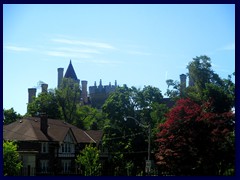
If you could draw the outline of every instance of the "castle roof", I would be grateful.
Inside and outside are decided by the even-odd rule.
[[[71,60],[70,61],[70,62],[66,72],[64,78],[71,78],[75,80],[79,80],[78,79],[76,75],[75,71],[72,65]]]

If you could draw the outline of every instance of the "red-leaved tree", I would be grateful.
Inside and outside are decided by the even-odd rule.
[[[157,135],[157,143],[159,143],[159,150],[156,154],[157,163],[161,171],[173,175],[224,175],[229,167],[234,168],[234,120],[235,118],[233,112],[217,113],[211,112],[211,102],[206,102],[201,105],[198,104],[189,99],[180,99],[176,104],[176,105],[167,115],[167,119],[164,123],[159,125],[159,132]]]

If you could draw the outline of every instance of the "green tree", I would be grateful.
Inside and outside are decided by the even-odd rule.
[[[49,118],[58,119],[62,119],[61,112],[60,108],[58,104],[58,100],[56,95],[55,92],[43,92],[38,95],[38,97],[35,97],[32,102],[28,104],[28,107],[27,114],[31,116],[38,116],[39,113],[45,113],[47,114]]]
[[[205,88],[205,84],[208,83],[221,84],[222,83],[220,77],[215,73],[214,72],[211,67],[212,67],[211,62],[211,58],[205,55],[200,55],[202,56],[195,56],[197,57],[192,59],[194,60],[192,61],[188,64],[187,68],[189,71],[189,77],[193,80],[193,84],[197,86],[199,89],[203,89]]]
[[[16,121],[17,120],[22,118],[22,117],[19,113],[15,112],[13,108],[12,108],[5,110],[5,109],[3,110],[4,116],[4,124],[6,124],[4,125],[9,124]]]
[[[175,100],[182,98],[189,98],[195,101],[200,103],[204,101],[208,101],[210,100],[216,102],[212,105],[221,106],[225,106],[221,108],[227,110],[235,106],[235,85],[232,81],[232,75],[236,75],[234,74],[228,76],[228,79],[223,79],[219,77],[219,75],[214,72],[211,65],[211,60],[208,56],[204,55],[195,58],[188,64],[187,68],[189,73],[188,74],[189,78],[192,83],[186,88],[185,92],[181,96],[180,89],[180,85],[178,81],[174,81],[170,79],[166,81],[168,85],[168,88],[166,94],[167,95]],[[219,107],[214,109],[221,109]]]
[[[166,95],[171,98],[175,100],[180,98],[180,85],[179,81],[175,81],[171,79],[170,79],[166,80],[166,82],[168,87],[167,90],[165,94]]]
[[[45,92],[39,94],[38,97],[34,98],[32,102],[28,104],[28,113],[24,116],[36,116],[43,112],[47,114],[49,118],[58,119],[63,119],[68,122],[75,125],[81,129],[90,130],[90,129],[95,130],[103,129],[104,125],[107,120],[105,114],[99,110],[86,105],[80,105],[80,91],[78,83],[71,79],[63,79],[63,81],[60,88],[53,91]]]
[[[145,86],[142,90],[134,87],[129,88],[125,85],[122,87],[117,88],[115,92],[110,95],[103,106],[103,112],[106,113],[109,123],[104,129],[104,144],[109,150],[109,152],[112,158],[111,161],[113,170],[119,174],[112,174],[115,175],[126,175],[130,173],[128,169],[132,170],[131,174],[137,174],[137,169],[141,168],[144,172],[145,165],[144,164],[144,156],[146,159],[147,151],[147,145],[148,133],[147,129],[140,125],[141,124],[147,125],[151,124],[152,128],[155,128],[157,120],[156,115],[161,114],[160,112],[163,107],[159,105],[162,99],[161,91],[157,88],[150,86]],[[128,163],[130,162],[134,163],[133,168],[126,169],[125,167],[130,164]],[[152,144],[154,141],[154,137],[152,134]],[[132,156],[133,152],[136,155]],[[126,118],[131,117],[133,118]],[[137,121],[133,120],[136,119]]]
[[[91,145],[87,145],[81,152],[80,155],[78,155],[75,161],[77,161],[75,162],[81,166],[81,169],[84,169],[84,175],[87,176],[93,176],[100,175],[100,172],[101,164],[99,160],[99,150]]]
[[[19,175],[20,169],[21,171],[22,163],[20,160],[19,153],[17,151],[17,146],[14,142],[8,141],[3,141],[3,154],[4,168],[3,173],[4,171],[4,176],[14,176]]]
[[[151,86],[144,86],[144,88],[143,89],[138,91],[136,98],[137,104],[140,109],[149,108],[154,103],[160,103],[160,102],[163,98],[163,97],[160,90],[158,88]]]
[[[61,85],[59,89],[56,89],[56,94],[57,98],[64,120],[69,123],[73,123],[76,118],[76,115],[77,105],[80,105],[80,91],[79,84],[72,79],[68,78],[63,78],[62,84]]]
[[[76,112],[76,117],[73,123],[73,124],[82,129],[87,130],[98,130],[103,129],[105,124],[107,121],[107,119],[103,112],[102,112],[99,110],[86,105],[84,106],[77,105]]]

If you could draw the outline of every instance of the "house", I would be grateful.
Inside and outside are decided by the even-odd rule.
[[[48,119],[46,115],[41,115],[41,117],[27,117],[12,123],[4,126],[3,131],[3,140],[9,140],[16,141],[18,145],[18,149],[21,159],[23,163],[23,167],[20,175],[26,175],[30,176],[39,175],[81,175],[80,169],[75,162],[76,157],[84,147],[88,144],[93,144],[94,146],[101,147],[101,139],[103,135],[103,131],[96,131],[92,130],[88,131],[84,131],[72,125],[61,120],[52,119]]]

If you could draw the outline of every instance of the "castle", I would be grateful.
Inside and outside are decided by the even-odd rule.
[[[60,88],[63,78],[70,78],[72,79],[78,84],[81,91],[81,96],[80,103],[83,105],[90,105],[95,108],[101,109],[101,108],[105,101],[108,97],[111,92],[114,92],[117,87],[117,83],[116,79],[114,85],[110,85],[112,84],[110,82],[109,85],[102,85],[102,81],[101,78],[98,87],[95,80],[94,85],[95,86],[89,86],[89,91],[87,91],[87,85],[88,81],[84,80],[81,81],[81,87],[80,84],[80,80],[78,79],[72,64],[71,59],[70,62],[66,72],[64,76],[63,77],[64,72],[64,68],[59,68],[57,69],[58,75],[58,79],[57,88]],[[185,74],[181,74],[180,77],[180,93],[182,94],[184,90],[186,87],[186,80],[187,76]],[[28,91],[28,103],[30,103],[33,101],[33,97],[36,97],[36,88],[29,88]],[[172,107],[175,103],[169,98],[163,98],[161,102],[165,104],[169,107]],[[48,84],[43,83],[41,84],[42,92],[47,92]],[[193,80],[190,76],[189,81],[189,86],[193,86],[194,84]]]
[[[100,109],[111,92],[114,92],[117,86],[117,81],[115,80],[114,86],[113,84],[112,86],[110,82],[109,85],[102,85],[102,81],[101,78],[98,87],[95,80],[94,86],[89,86],[89,91],[87,91],[87,85],[88,81],[84,80],[81,81],[81,86],[80,84],[80,80],[78,79],[72,64],[71,59],[70,62],[66,71],[65,75],[63,77],[64,72],[64,68],[58,68],[57,70],[58,74],[57,83],[57,88],[60,88],[63,78],[70,78],[72,79],[78,84],[81,91],[81,98],[80,100],[81,104],[86,105],[90,105],[93,107]],[[30,103],[33,101],[33,97],[36,97],[37,88],[29,88],[28,91],[28,103]],[[42,92],[47,92],[48,84],[44,83],[41,84]]]

